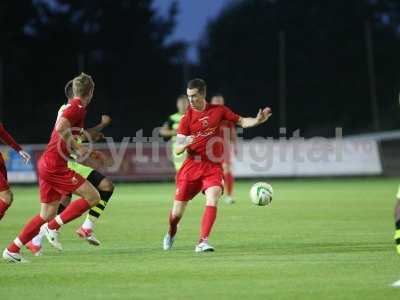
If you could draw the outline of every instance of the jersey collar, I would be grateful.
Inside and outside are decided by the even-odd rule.
[[[70,98],[69,103],[77,101],[79,102],[79,104],[83,106],[83,105],[82,101],[80,97],[75,97],[71,99]]]
[[[200,113],[205,111],[208,110],[209,106],[210,108],[210,104],[206,101],[205,100],[206,104],[203,110],[199,110],[195,109],[192,107],[190,107],[193,111],[200,112]]]

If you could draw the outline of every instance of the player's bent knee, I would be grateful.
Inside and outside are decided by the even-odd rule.
[[[0,198],[4,200],[6,204],[11,205],[13,201],[13,194],[11,190],[7,190],[0,193]]]
[[[96,190],[94,190],[90,192],[85,199],[86,199],[91,207],[96,206],[100,201],[101,200],[99,192]]]
[[[58,205],[59,207],[59,202],[55,202],[51,203],[43,203],[41,206],[40,215],[43,220],[47,222],[51,220],[56,217],[57,213]]]
[[[46,213],[42,214],[42,212],[40,215],[42,219],[46,222],[48,222],[55,218],[57,215],[57,213],[55,212],[53,213]]]
[[[100,183],[98,187],[101,191],[113,192],[115,187],[114,186],[113,182],[107,178],[104,178]]]
[[[172,211],[173,216],[178,217],[182,217],[184,212],[187,205],[187,202],[177,201],[175,201]]]
[[[206,206],[214,206],[214,207],[218,206],[218,199],[208,199],[206,202]]]
[[[222,194],[222,188],[220,187],[210,187],[206,192],[206,205],[209,206],[217,206],[218,204],[218,202]]]

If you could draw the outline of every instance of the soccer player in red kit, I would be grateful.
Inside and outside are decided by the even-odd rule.
[[[227,204],[233,204],[234,202],[233,196],[234,178],[232,171],[232,157],[234,152],[236,152],[237,140],[236,125],[230,121],[225,120],[221,122],[220,127],[219,134],[223,141],[223,158],[222,165],[224,177],[224,186],[226,193],[224,200]],[[225,100],[222,94],[215,94],[211,100],[211,104],[216,105],[225,105]]]
[[[200,238],[195,248],[195,252],[203,252],[214,251],[213,247],[207,242],[217,215],[217,205],[223,189],[223,172],[221,164],[222,147],[220,147],[219,127],[222,121],[230,121],[244,128],[254,127],[266,122],[271,115],[271,110],[267,108],[260,110],[255,118],[242,118],[223,105],[214,105],[206,103],[206,82],[201,79],[193,79],[188,83],[187,90],[190,107],[180,122],[177,132],[177,143],[176,150],[177,154],[187,151],[187,158],[176,176],[176,192],[172,210],[169,217],[169,229],[163,240],[163,250],[170,250],[173,246],[178,224],[183,215],[189,200],[195,197],[201,191],[205,194],[206,204],[201,224]]]
[[[7,210],[11,206],[13,199],[13,195],[8,183],[6,166],[3,157],[0,152],[0,220],[3,218]],[[30,159],[30,155],[21,148],[21,147],[7,131],[4,127],[2,123],[0,123],[0,139],[3,143],[8,145],[16,151],[24,159],[25,163],[28,163]]]
[[[59,114],[49,143],[38,163],[38,171],[41,206],[40,213],[31,219],[25,226],[18,236],[3,252],[3,257],[6,261],[18,263],[23,261],[20,253],[20,249],[37,235],[42,225],[48,222],[44,227],[48,235],[53,237],[54,241],[57,242],[57,230],[64,224],[66,224],[79,217],[91,208],[99,203],[100,199],[99,193],[93,185],[81,176],[67,167],[67,160],[73,152],[78,158],[85,159],[89,154],[89,150],[84,145],[80,144],[75,140],[74,135],[80,134],[84,127],[84,121],[86,114],[86,107],[90,102],[93,96],[94,88],[94,82],[90,76],[83,73],[77,77],[72,82],[74,98],[68,102],[68,106],[63,112]],[[56,216],[56,213],[61,200],[71,193],[74,193],[83,198],[81,198],[72,202],[60,215]]]

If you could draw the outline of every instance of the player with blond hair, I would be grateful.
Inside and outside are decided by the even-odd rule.
[[[75,154],[79,162],[87,159],[90,154],[89,149],[84,145],[77,142],[75,136],[82,133],[84,126],[84,122],[86,115],[86,108],[91,101],[93,96],[95,85],[92,77],[83,73],[74,78],[72,83],[73,97],[69,102],[66,108],[57,118],[50,140],[45,150],[38,163],[38,168],[39,184],[41,208],[40,213],[32,218],[24,227],[18,236],[8,246],[3,252],[3,257],[6,261],[18,263],[24,261],[20,253],[21,248],[35,236],[37,235],[42,225],[48,222],[45,226],[48,235],[53,236],[55,240],[57,236],[57,231],[61,226],[70,222],[78,218],[92,207],[96,206],[101,200],[98,190],[87,180],[79,174],[68,168],[67,162],[71,154]],[[61,214],[56,216],[57,210],[61,200],[71,193],[77,194],[80,198],[72,202]]]
[[[101,199],[100,203],[96,206],[90,209],[83,224],[76,232],[79,237],[85,240],[91,245],[98,246],[101,244],[94,234],[94,228],[95,224],[102,214],[112,196],[114,190],[114,186],[111,180],[97,170],[83,163],[79,163],[74,159],[68,161],[68,168],[69,168],[88,180],[99,192]],[[94,127],[85,130],[85,133],[77,137],[77,141],[81,143],[88,142],[87,140],[90,139],[95,142],[105,137],[102,132],[111,122],[111,118],[106,115],[102,115],[100,123]],[[42,251],[42,240],[47,235],[42,225],[43,230],[29,242],[25,246],[36,256],[41,255]],[[71,202],[72,194],[61,200],[57,213],[57,214],[61,214],[69,204]],[[65,94],[69,102],[73,99],[72,84],[72,80],[65,85]],[[58,250],[62,250],[62,246],[58,239],[48,241]],[[58,113],[60,116],[67,107],[67,104],[63,104]]]

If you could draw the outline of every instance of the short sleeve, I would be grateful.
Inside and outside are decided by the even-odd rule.
[[[226,120],[234,123],[235,124],[239,122],[240,116],[235,113],[227,107],[225,105],[223,108],[223,120]]]
[[[185,136],[189,136],[191,135],[189,125],[189,121],[187,115],[187,113],[181,120],[178,127],[177,132],[177,134],[180,134]]]
[[[71,126],[79,126],[84,123],[83,122],[85,115],[85,110],[82,106],[82,108],[77,105],[68,105],[61,115],[61,117],[68,119],[71,124]]]

